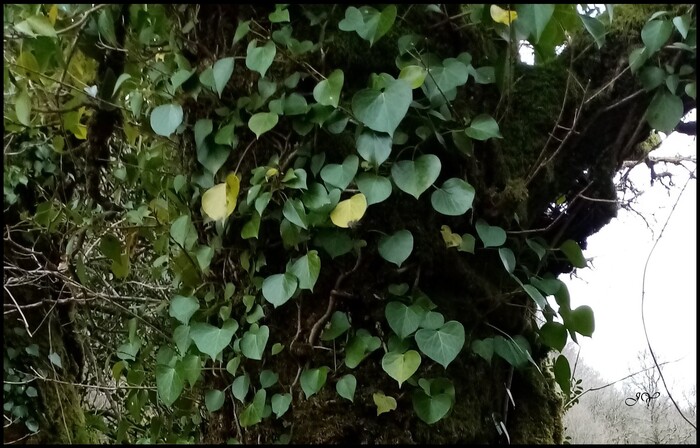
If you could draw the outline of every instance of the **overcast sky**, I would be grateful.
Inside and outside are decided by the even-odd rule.
[[[619,210],[618,216],[597,233],[589,237],[585,256],[593,259],[591,268],[577,271],[578,278],[560,277],[570,289],[572,308],[584,304],[592,307],[595,314],[596,328],[592,338],[581,338],[581,355],[587,364],[599,371],[604,378],[613,381],[640,369],[636,354],[647,347],[642,325],[642,278],[647,257],[690,173],[681,167],[669,165],[667,169],[673,173],[675,186],[668,190],[657,182],[651,188],[648,168],[642,163],[630,174],[637,188],[645,190],[635,207],[646,219],[653,230],[653,235],[642,218],[627,210]],[[697,345],[696,275],[697,189],[696,180],[691,180],[684,192],[649,262],[645,286],[644,315],[650,341],[659,362],[683,359],[664,368],[664,374],[675,399],[696,383]],[[695,138],[674,133],[651,156],[697,155]],[[663,165],[657,165],[656,172],[666,171]],[[686,164],[692,170],[696,169],[693,164]]]

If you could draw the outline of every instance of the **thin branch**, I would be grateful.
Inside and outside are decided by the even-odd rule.
[[[646,279],[648,265],[655,248],[662,237],[665,230],[686,188],[694,176],[690,176],[684,185],[675,202],[659,235],[655,241],[650,251],[645,264],[642,279],[641,308],[641,313],[642,321],[645,337],[649,351],[652,357],[654,364],[658,371],[666,392],[680,415],[693,429],[697,430],[696,425],[689,420],[682,412],[669,390],[665,379],[651,345],[644,317],[644,306]]]

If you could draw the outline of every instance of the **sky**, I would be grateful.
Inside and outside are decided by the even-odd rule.
[[[654,234],[649,229],[643,219],[632,212],[620,209],[617,217],[595,234],[589,237],[584,256],[592,259],[591,268],[576,270],[577,278],[563,275],[559,278],[566,283],[570,291],[572,308],[584,304],[593,307],[596,327],[592,338],[579,338],[582,360],[599,372],[604,379],[614,381],[642,368],[637,360],[637,353],[647,348],[642,323],[642,282],[645,264],[655,240],[659,235],[689,175],[688,170],[669,164],[667,170],[673,173],[675,186],[667,189],[657,181],[652,188],[648,168],[642,163],[629,175],[637,187],[645,191],[634,206],[646,219]],[[675,399],[697,382],[697,275],[697,181],[691,179],[649,261],[645,284],[644,315],[650,342],[659,362],[681,360],[664,367],[663,372]],[[673,132],[651,156],[696,155],[696,139]],[[657,173],[665,170],[663,165],[656,165]],[[688,163],[689,169],[694,170],[696,165]]]

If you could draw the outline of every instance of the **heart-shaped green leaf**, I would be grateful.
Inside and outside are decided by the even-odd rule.
[[[170,406],[174,403],[183,391],[185,382],[184,379],[184,373],[181,366],[174,367],[162,364],[158,364],[156,367],[156,382],[158,393],[158,395],[165,405]]]
[[[197,160],[214,176],[225,163],[231,151],[231,147],[217,144],[213,144],[208,140],[204,140],[197,148]]]
[[[421,352],[440,364],[445,368],[455,359],[464,345],[465,337],[464,328],[461,323],[454,321],[449,321],[437,330],[424,329],[418,330],[415,335],[416,342]]]
[[[424,316],[420,324],[420,328],[437,330],[443,326],[445,322],[442,314],[437,312],[429,311]]]
[[[656,20],[652,20],[646,23],[641,32],[641,37],[644,44],[649,51],[650,55],[662,48],[671,35],[673,30],[673,26],[671,21],[666,19],[658,19]]]
[[[372,130],[387,133],[392,136],[395,130],[406,114],[413,99],[411,86],[403,80],[393,80],[388,82],[383,90],[375,89],[365,89],[357,92],[352,99],[352,110],[355,117]]]
[[[537,44],[542,34],[549,22],[555,10],[555,5],[551,4],[517,4],[515,8],[518,15],[516,24],[520,24],[528,35],[532,37],[530,41],[533,45]]]
[[[311,250],[305,255],[296,260],[289,270],[289,272],[295,275],[299,281],[298,285],[300,289],[307,289],[312,291],[320,273],[321,261],[317,251]]]
[[[313,241],[314,245],[323,249],[332,259],[350,252],[353,247],[353,241],[349,235],[345,232],[333,229],[322,229],[316,236]]]
[[[260,385],[264,388],[268,388],[274,385],[278,382],[278,374],[277,374],[271,370],[267,369],[260,372]]]
[[[391,182],[388,178],[368,173],[364,173],[357,176],[355,180],[360,191],[365,195],[368,206],[374,204],[382,202],[388,198],[391,194],[392,190]]]
[[[292,400],[292,396],[288,392],[283,394],[275,394],[271,399],[271,407],[277,418],[279,418],[285,414],[289,408],[291,404]]]
[[[345,158],[342,164],[329,164],[323,167],[320,173],[322,179],[329,185],[339,189],[343,192],[352,181],[357,172],[359,165],[359,158],[356,156],[351,154]]]
[[[306,213],[302,202],[298,199],[286,199],[283,209],[283,213],[284,217],[292,223],[304,229],[307,229],[307,222],[308,218]]]
[[[200,377],[201,372],[202,364],[201,360],[199,356],[193,354],[189,354],[182,359],[178,364],[182,367],[182,371],[185,379],[190,385],[190,387],[194,387],[195,384]]]
[[[182,107],[178,104],[168,104],[156,107],[152,112],[150,118],[150,123],[152,128],[155,133],[162,136],[169,137],[179,127],[182,122],[184,115]]]
[[[391,170],[392,179],[398,188],[418,199],[420,195],[430,187],[436,180],[441,170],[441,163],[439,158],[432,154],[425,154],[415,159],[415,161],[409,160],[404,160],[394,163]]]
[[[401,69],[399,76],[399,80],[400,79],[407,81],[411,86],[413,90],[422,86],[427,76],[428,72],[425,68],[415,65],[409,65]]]
[[[494,342],[493,338],[489,337],[482,340],[474,340],[471,345],[472,351],[486,360],[490,364],[494,351]]]
[[[452,406],[452,399],[448,394],[444,393],[433,396],[429,396],[422,390],[416,389],[412,395],[412,401],[414,410],[419,418],[428,424],[432,424],[443,418],[450,410]]]
[[[420,354],[414,350],[409,350],[403,354],[395,352],[389,352],[385,354],[382,360],[382,368],[387,374],[398,382],[400,388],[403,382],[410,378],[417,370],[421,362]]]
[[[275,274],[268,277],[263,281],[262,289],[263,297],[269,302],[273,304],[275,308],[280,306],[289,300],[297,289],[297,277],[289,273],[282,274]]]
[[[573,266],[579,268],[583,268],[587,267],[587,262],[585,258],[582,253],[580,246],[573,240],[566,240],[561,244],[559,248],[566,256]]]
[[[253,39],[249,44],[247,48],[246,63],[246,67],[251,70],[258,72],[263,78],[274,60],[276,53],[276,47],[273,41],[269,41],[263,46],[257,48],[257,40]]]
[[[199,322],[193,323],[190,328],[190,336],[199,350],[214,359],[229,345],[234,334],[238,328],[238,324],[234,319],[229,319],[223,324],[222,329],[207,323]]]
[[[682,101],[678,96],[671,93],[668,90],[664,89],[657,92],[649,105],[645,116],[649,124],[653,128],[665,133],[670,134],[679,122],[683,115],[683,108]]]
[[[378,133],[368,130],[364,130],[357,138],[356,145],[358,152],[362,158],[368,162],[373,166],[377,167],[387,160],[391,153],[392,139],[387,133]]]
[[[355,377],[351,374],[345,374],[336,384],[336,390],[340,396],[354,403],[354,396],[357,382]]]
[[[389,236],[382,236],[379,241],[378,246],[379,253],[384,259],[401,267],[401,265],[410,255],[413,249],[413,244],[414,240],[411,232],[407,230],[401,230]]]
[[[499,248],[499,255],[504,266],[507,271],[512,275],[516,266],[516,262],[515,257],[511,249],[507,248]]]
[[[236,377],[232,384],[232,392],[235,398],[243,403],[247,394],[249,390],[250,384],[250,379],[249,374],[245,373],[237,378]]]
[[[568,360],[565,355],[560,355],[557,359],[554,364],[553,371],[555,379],[562,389],[565,395],[566,396],[570,395],[571,383],[571,369]]]
[[[345,362],[346,366],[352,369],[356,367],[364,359],[371,353],[381,346],[381,340],[377,337],[371,335],[366,329],[360,329],[350,340],[346,346],[345,353],[346,353]]]
[[[31,100],[26,90],[22,89],[18,93],[15,99],[15,110],[17,117],[18,121],[22,124],[26,126],[30,126],[31,120]]]
[[[432,193],[431,198],[431,202],[434,209],[440,213],[450,216],[458,216],[464,214],[471,208],[475,193],[474,188],[464,180],[456,178],[451,178],[444,182],[442,187]]]
[[[396,334],[402,339],[408,336],[418,329],[427,311],[416,305],[407,306],[399,302],[390,302],[386,305],[385,312],[385,316],[389,325]]]
[[[305,395],[307,399],[317,393],[324,385],[326,381],[327,374],[330,369],[323,365],[322,367],[314,369],[308,369],[303,371],[300,377],[300,383]]]
[[[483,220],[478,219],[475,226],[478,235],[484,244],[484,247],[497,247],[503,245],[506,240],[506,234],[504,230],[497,226],[491,226]]]
[[[175,342],[176,346],[181,354],[186,353],[192,341],[189,333],[190,329],[188,325],[179,325],[173,332],[173,341]]]
[[[520,335],[516,335],[513,339],[507,339],[497,334],[494,338],[494,352],[516,368],[521,368],[525,366],[531,358],[530,352],[531,350],[529,344],[526,339]]]
[[[170,316],[175,318],[186,326],[188,324],[191,317],[200,307],[199,303],[196,298],[177,295],[170,301],[169,314]]]
[[[482,114],[477,116],[471,121],[470,125],[466,130],[466,134],[470,137],[476,140],[486,140],[490,138],[503,138],[500,132],[497,122],[490,116],[486,114]]]
[[[252,403],[242,411],[239,417],[239,424],[244,428],[254,425],[262,421],[265,408],[265,403],[267,394],[265,389],[260,389],[256,393]]]
[[[248,359],[261,360],[269,337],[269,328],[265,325],[258,327],[257,324],[252,324],[249,330],[244,335],[240,342],[240,348],[243,355]]]
[[[209,412],[215,412],[222,408],[224,403],[225,397],[224,392],[215,389],[207,392],[205,396],[205,406]]]
[[[546,322],[539,330],[539,334],[542,342],[546,345],[557,350],[562,351],[567,341],[567,332],[565,326],[557,322]]]
[[[523,284],[523,288],[526,292],[535,302],[539,308],[543,310],[547,304],[546,300],[535,286],[528,284]],[[501,250],[503,249],[498,249]]]
[[[568,313],[562,315],[564,319],[564,324],[572,330],[584,336],[590,337],[594,331],[595,327],[595,323],[593,311],[588,305],[582,305]]]
[[[254,132],[257,139],[263,134],[274,128],[278,122],[279,118],[277,114],[270,112],[259,112],[249,118],[248,125],[249,129]]]
[[[317,84],[313,91],[313,97],[318,103],[324,106],[331,106],[337,109],[340,97],[340,96],[344,81],[344,74],[342,70],[336,68],[328,77]]]
[[[335,311],[331,317],[329,322],[329,326],[325,328],[321,336],[321,340],[326,341],[332,340],[336,338],[346,332],[351,326],[346,314],[340,311]]]
[[[228,82],[233,72],[234,66],[234,57],[226,57],[228,58],[223,58],[217,61],[212,68],[215,87],[220,99],[224,88]]]
[[[346,9],[345,18],[339,22],[338,26],[340,30],[349,32],[354,31],[362,38],[369,42],[371,46],[391,29],[396,17],[397,11],[396,5],[390,5],[380,12],[373,7],[365,6],[359,9],[351,6]]]

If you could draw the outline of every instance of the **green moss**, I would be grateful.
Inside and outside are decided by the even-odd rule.
[[[533,368],[529,368],[515,373],[511,390],[515,401],[515,408],[511,409],[508,420],[509,433],[512,443],[519,444],[562,444],[564,435],[562,399],[551,371],[541,366],[542,374]]]

